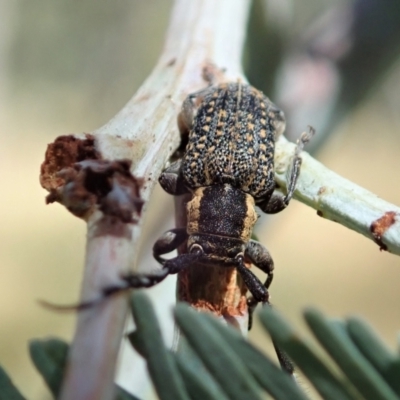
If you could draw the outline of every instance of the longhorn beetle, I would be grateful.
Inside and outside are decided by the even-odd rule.
[[[298,140],[289,171],[286,196],[274,191],[277,187],[274,177],[274,158],[275,142],[285,129],[284,113],[258,90],[249,85],[238,82],[212,86],[188,96],[184,102],[180,116],[181,131],[189,130],[188,141],[183,157],[166,168],[159,178],[159,182],[165,191],[172,195],[193,194],[187,205],[187,228],[168,230],[153,246],[154,257],[164,266],[159,275],[125,276],[124,280],[129,287],[149,287],[163,280],[167,275],[177,273],[192,264],[214,265],[218,267],[235,267],[252,295],[248,302],[251,312],[258,303],[269,303],[268,289],[273,279],[273,261],[267,249],[260,243],[250,238],[257,218],[256,205],[264,212],[270,214],[279,212],[286,208],[293,195],[300,171],[301,161],[299,154],[314,132],[312,128]],[[268,275],[263,284],[244,264],[245,258]],[[186,242],[187,252],[169,260],[161,256],[176,249]],[[278,357],[284,369],[291,370],[291,366],[277,348]]]

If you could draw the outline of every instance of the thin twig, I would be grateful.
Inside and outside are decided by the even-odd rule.
[[[376,242],[381,250],[386,250],[394,254],[400,255],[400,208],[381,199],[377,196],[333,172],[304,152],[302,156],[303,161],[300,176],[294,197],[298,200],[317,210],[317,214],[322,217],[339,223],[359,233]],[[286,185],[285,173],[289,164],[290,158],[294,151],[295,145],[289,142],[284,138],[280,138],[277,144],[277,151],[275,161],[277,183],[282,186]]]

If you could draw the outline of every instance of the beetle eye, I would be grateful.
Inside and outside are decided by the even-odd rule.
[[[194,244],[190,247],[189,252],[191,254],[200,255],[204,253],[203,249],[200,245],[196,244]]]
[[[240,263],[244,263],[244,257],[243,253],[238,253],[234,255],[235,260]]]

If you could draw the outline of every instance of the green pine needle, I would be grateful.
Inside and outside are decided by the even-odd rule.
[[[25,398],[18,390],[2,367],[0,365],[0,400],[25,400]]]
[[[160,400],[221,400],[264,399],[267,392],[275,400],[308,400],[308,396],[292,377],[278,367],[276,363],[264,355],[246,340],[234,328],[225,326],[212,315],[198,312],[185,304],[178,304],[175,309],[175,319],[182,333],[177,352],[170,351],[165,346],[156,316],[150,301],[143,292],[135,292],[132,297],[131,306],[137,329],[128,335],[131,344],[147,361],[148,369]],[[318,357],[312,346],[303,340],[278,312],[265,306],[260,315],[261,322],[272,338],[288,355],[325,400],[400,400],[400,357],[385,346],[382,341],[365,322],[352,317],[345,321],[330,320],[314,309],[305,311],[305,319],[310,329],[331,359],[326,361]],[[32,340],[29,347],[32,360],[55,398],[59,396],[68,354],[69,345],[58,339]],[[25,400],[4,371],[0,366],[0,400]],[[139,400],[121,388],[116,387],[116,400]],[[339,373],[331,370],[332,359],[340,369]]]

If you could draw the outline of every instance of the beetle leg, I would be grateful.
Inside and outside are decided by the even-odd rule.
[[[153,247],[153,256],[160,264],[164,265],[167,260],[161,257],[161,255],[166,254],[178,248],[186,240],[188,236],[185,228],[175,228],[177,229],[172,229],[164,233],[155,243]]]
[[[249,240],[246,246],[245,252],[245,256],[249,258],[252,263],[258,268],[267,274],[267,279],[263,285],[268,289],[273,279],[274,263],[270,254],[266,247],[262,245],[262,244],[255,240]]]
[[[292,360],[289,357],[276,343],[275,340],[272,340],[273,345],[279,362],[282,369],[284,371],[290,375],[292,376],[294,374],[295,370]]]
[[[169,275],[178,273],[188,266],[192,265],[198,258],[198,254],[182,254],[170,260],[163,260],[163,268],[158,273],[148,274],[129,274],[121,276],[123,284],[118,284],[105,287],[102,291],[102,298],[96,301],[82,304],[79,309],[90,307],[98,301],[108,297],[109,296],[126,290],[138,288],[149,288],[161,282]]]
[[[122,278],[128,286],[122,290],[130,288],[136,288],[151,287],[165,279],[169,275],[176,274],[180,272],[187,267],[191,265],[198,260],[199,256],[198,254],[188,254],[184,253],[186,254],[181,254],[176,257],[169,260],[165,260],[162,270],[158,274],[148,275],[141,275],[133,274],[122,276]]]
[[[255,308],[260,301],[264,305],[271,306],[269,300],[268,285],[271,283],[272,279],[267,278],[264,286],[259,279],[241,262],[237,267],[238,271],[241,275],[242,278],[252,295],[252,298],[248,299],[249,313],[249,329],[250,331],[252,320],[252,316]],[[281,350],[274,340],[272,340],[277,357],[283,371],[287,372],[289,375],[293,375],[294,371],[294,367],[291,361],[285,352]],[[266,262],[264,266],[268,265],[267,269],[271,268],[271,272],[273,268],[273,262],[266,248],[257,242],[253,241],[260,246],[255,246],[252,248],[257,248],[255,252],[257,255],[255,258],[259,257],[258,260],[266,260],[267,257],[271,262],[265,261],[258,263],[260,264]],[[265,272],[267,270],[261,269]]]
[[[244,282],[254,298],[255,302],[268,302],[269,296],[268,290],[259,279],[255,276],[253,272],[245,266],[244,262],[240,262],[236,267],[242,278]]]
[[[172,195],[180,195],[185,194],[190,192],[188,188],[185,186],[183,178],[181,171],[181,166],[182,160],[180,159],[173,163],[163,171],[159,178],[159,182],[163,189],[168,193]]]
[[[299,175],[302,162],[300,155],[303,149],[305,144],[307,144],[315,133],[315,130],[309,126],[308,128],[308,132],[303,132],[297,142],[294,154],[290,168],[289,176],[287,186],[287,192],[285,196],[277,193],[273,193],[271,197],[266,200],[261,199],[257,204],[263,212],[270,214],[278,213],[287,207],[294,193]]]
[[[57,305],[43,301],[39,301],[42,305],[50,309],[64,311],[80,311],[89,309],[99,304],[111,296],[128,290],[132,288],[146,288],[151,287],[162,281],[170,274],[170,270],[163,268],[160,272],[151,275],[139,274],[129,274],[121,276],[121,282],[104,287],[101,291],[101,294],[95,299],[84,301],[80,303],[71,305]]]
[[[188,266],[193,264],[198,258],[198,255],[194,254],[181,254],[174,258],[165,261],[162,270],[158,273],[146,275],[131,274],[122,276],[122,280],[126,283],[126,287],[121,289],[151,287],[165,279],[169,275],[178,273]]]
[[[153,254],[156,260],[162,264],[163,268],[158,272],[150,274],[128,274],[121,276],[122,282],[107,286],[102,289],[101,296],[97,299],[84,302],[77,305],[69,306],[56,306],[46,303],[46,306],[57,309],[66,309],[83,310],[91,307],[109,297],[120,292],[128,290],[132,288],[146,288],[154,286],[164,280],[168,275],[177,273],[187,265],[189,265],[199,256],[191,254],[184,254],[169,260],[162,258],[161,255],[168,253],[178,248],[187,238],[186,228],[177,228],[165,232],[155,243],[153,247]]]
[[[290,170],[289,178],[287,186],[287,191],[286,196],[276,192],[275,191],[272,195],[268,200],[264,200],[257,204],[261,209],[264,212],[268,214],[273,214],[277,213],[281,211],[287,207],[293,195],[300,172],[302,160],[299,156],[295,154],[293,158]]]
[[[267,249],[260,243],[254,240],[250,240],[246,245],[245,256],[249,258],[252,263],[258,268],[267,274],[267,278],[264,284],[265,288],[268,289],[272,282],[273,278],[273,274],[274,264],[271,256]],[[256,307],[259,302],[254,297],[250,297],[247,302],[249,315],[249,330],[251,329],[252,323],[252,319],[254,311]]]
[[[252,296],[247,301],[249,317],[248,330],[250,330],[252,325],[253,314],[256,307],[260,302],[269,304],[269,295],[267,287],[263,285],[261,281],[245,266],[243,262],[236,266],[236,267]]]

